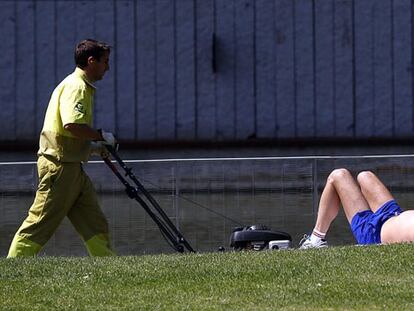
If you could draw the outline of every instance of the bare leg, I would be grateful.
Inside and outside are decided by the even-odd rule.
[[[348,170],[344,169],[335,169],[329,176],[320,200],[317,221],[315,227],[316,230],[326,233],[339,211],[340,203],[343,205],[344,211],[349,223],[351,223],[353,216],[358,212],[369,209],[369,205],[362,194],[359,187]]]
[[[337,216],[339,211],[340,203],[339,197],[333,184],[334,180],[333,175],[335,171],[330,174],[328,178],[324,189],[322,193],[319,205],[317,219],[315,226],[315,229],[322,233],[326,233],[328,230],[332,222]]]
[[[392,195],[387,188],[379,179],[375,174],[369,171],[364,171],[359,173],[357,179],[360,185],[362,193],[368,203],[370,207],[373,212],[377,211],[383,204],[393,199],[394,199]]]

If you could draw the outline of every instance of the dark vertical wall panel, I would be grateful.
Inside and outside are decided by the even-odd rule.
[[[114,47],[110,60],[111,69],[102,81],[96,82],[95,125],[114,132],[120,140],[136,141],[164,141],[197,140],[225,141],[261,138],[300,138],[323,137],[333,138],[412,137],[414,128],[413,95],[413,5],[411,0],[332,0],[225,0],[88,0],[55,1],[24,0],[20,1],[0,1],[1,47],[4,54],[0,61],[0,115],[4,122],[0,135],[0,140],[37,140],[51,93],[58,83],[74,70],[73,55],[75,44],[88,37],[106,41]]]
[[[196,127],[197,139],[215,139],[216,123],[215,90],[215,84],[212,64],[213,58],[212,47],[212,40],[214,29],[214,0],[196,0],[196,51],[196,86],[197,90]],[[220,60],[217,59],[219,70],[221,70]],[[220,48],[220,41],[217,42]],[[230,105],[233,103],[227,103]]]
[[[43,120],[48,103],[53,90],[55,88],[57,81],[57,74],[56,35],[56,3],[40,1],[36,2],[35,19],[35,28],[36,46],[35,50],[36,68],[36,95],[33,99],[36,104],[35,118],[35,132],[31,134],[31,138],[36,138],[40,132],[43,125]]]
[[[56,54],[57,58],[56,62],[57,70],[57,77],[59,82],[62,80],[75,69],[75,66],[73,58],[74,47],[77,41],[76,34],[76,1],[56,1],[56,30],[58,35],[56,37]]]
[[[412,21],[412,1],[408,0],[393,1],[393,59],[394,69],[393,73],[394,103],[394,128],[396,136],[405,136],[412,135],[413,131],[413,93],[412,89],[413,85],[413,69],[412,65],[413,61],[413,36],[411,23]]]
[[[195,138],[196,131],[195,128],[195,43],[195,20],[194,16],[195,8],[195,2],[192,0],[175,1],[176,23],[175,35],[176,45],[175,49],[176,59],[175,77],[176,81],[176,105],[177,109],[176,116],[176,125],[177,139],[182,140],[191,140]]]
[[[156,88],[155,83],[156,79],[155,72],[156,61],[155,46],[155,4],[151,1],[138,1],[136,5],[136,22],[137,42],[136,41],[137,56],[137,138],[141,140],[151,140],[156,138]]]
[[[276,81],[275,77],[276,71],[276,46],[274,13],[275,13],[275,1],[262,1],[260,5],[256,5],[255,31],[256,35],[255,66],[256,70],[256,84],[257,88],[256,93],[257,133],[257,137],[262,138],[274,138],[276,131]]]
[[[35,48],[35,41],[36,37],[35,32],[35,3],[31,1],[17,1],[16,6],[17,10],[16,15],[17,42],[16,43],[17,60],[16,67],[17,71],[16,82],[15,111],[16,115],[16,139],[26,140],[32,136],[35,129],[35,120],[33,117],[35,114],[35,94],[36,68],[35,63],[36,59]]]
[[[375,134],[378,136],[392,136],[393,132],[393,93],[392,76],[393,72],[392,67],[393,66],[391,57],[392,53],[391,22],[391,0],[375,1],[374,14],[374,83],[375,105]]]
[[[135,61],[135,29],[134,24],[135,12],[134,3],[130,1],[117,1],[116,4],[116,48],[114,51],[114,59],[117,67],[115,81],[118,95],[116,99],[116,109],[118,118],[116,125],[116,134],[124,139],[131,140],[135,139],[136,128],[136,120],[135,107],[136,103],[135,96],[135,74],[136,70]]]
[[[335,121],[335,135],[342,137],[352,137],[354,134],[354,109],[353,105],[354,101],[353,80],[353,4],[352,0],[339,0],[334,3],[335,54],[335,61],[334,65],[335,71]]]
[[[313,35],[313,14],[312,2],[307,0],[297,0],[294,6],[294,33],[295,37],[294,41],[295,49],[294,53],[295,57],[295,69],[296,115],[295,119],[296,127],[296,135],[301,137],[314,136],[314,132],[315,128],[314,123],[314,78]]]
[[[236,30],[235,21],[235,12],[234,1],[216,1],[215,20],[216,18],[215,32],[216,38],[215,46],[216,66],[216,82],[217,128],[217,138],[220,140],[234,139],[236,136],[236,113],[237,109],[236,88],[236,49],[235,34]]]
[[[118,119],[116,107],[116,99],[118,95],[115,79],[118,66],[116,63],[116,51],[110,55],[110,70],[105,75],[104,79],[96,83],[97,89],[95,99],[95,124],[97,127],[105,129],[106,131],[115,132],[117,119]],[[116,16],[115,14],[114,1],[101,0],[96,2],[95,11],[95,31],[97,40],[108,42],[110,44],[116,42],[115,33],[115,22]]]
[[[277,44],[276,49],[277,58],[276,65],[277,108],[277,136],[282,138],[287,137],[295,137],[295,120],[296,112],[295,89],[294,39],[294,2],[290,0],[276,0],[275,21],[276,19],[276,40]]]
[[[314,16],[315,30],[314,40],[315,48],[315,110],[315,135],[318,137],[332,137],[335,133],[335,117],[334,68],[334,13],[334,1],[315,0],[315,12]]]
[[[95,27],[95,17],[93,13],[95,9],[96,5],[100,5],[99,4],[99,0],[97,4],[96,1],[92,0],[85,0],[83,1],[77,1],[75,4],[75,10],[76,20],[76,41],[83,40],[89,38],[95,38],[94,25]]]
[[[374,58],[373,52],[374,50],[374,44],[373,40],[374,34],[374,4],[377,0],[367,0],[365,1],[355,1],[354,6],[355,48],[355,103],[356,109],[355,113],[356,125],[355,123],[356,136],[364,138],[374,136],[374,72],[373,68]]]
[[[157,112],[156,118],[157,120],[157,138],[162,139],[174,139],[176,135],[175,130],[175,116],[176,112],[175,105],[175,61],[174,49],[175,17],[174,2],[166,0],[157,0],[156,5],[156,68]]]
[[[235,35],[236,53],[235,57],[236,61],[236,133],[236,139],[241,140],[256,136],[256,122],[255,95],[255,72],[254,53],[255,45],[254,22],[254,9],[255,5],[253,0],[235,1]]]
[[[0,114],[0,119],[4,121],[1,123],[0,137],[1,140],[14,140],[16,137],[16,126],[15,121],[16,113],[15,109],[16,87],[16,81],[17,77],[16,70],[16,52],[17,48],[16,35],[16,9],[14,1],[5,1],[1,3],[0,16],[0,39],[1,37],[0,46],[2,53],[2,57],[0,57],[0,101],[1,105]]]

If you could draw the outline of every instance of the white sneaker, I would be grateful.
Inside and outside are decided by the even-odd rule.
[[[301,241],[299,243],[299,249],[304,249],[319,248],[323,248],[328,247],[328,244],[326,240],[325,239],[321,239],[317,242],[313,243],[311,242],[310,235],[309,236],[305,234]]]

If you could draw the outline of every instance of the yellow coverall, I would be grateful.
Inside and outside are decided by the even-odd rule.
[[[39,182],[35,198],[27,217],[16,233],[10,247],[7,257],[32,256],[36,255],[51,237],[66,215],[84,241],[90,256],[102,256],[115,255],[110,245],[108,224],[100,208],[95,190],[89,178],[83,170],[81,162],[88,160],[90,153],[90,141],[77,138],[63,128],[67,124],[72,123],[92,125],[93,119],[93,96],[96,88],[88,81],[83,69],[77,68],[74,72],[63,80],[56,88],[52,94],[47,110],[43,127],[40,137],[39,157],[37,163]]]

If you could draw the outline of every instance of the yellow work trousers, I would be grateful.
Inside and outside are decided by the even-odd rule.
[[[66,215],[67,216],[85,243],[90,256],[106,256],[115,255],[110,245],[107,221],[100,208],[95,190],[89,178],[83,170],[80,163],[61,163],[49,157],[40,156],[37,163],[39,182],[36,196],[25,220],[16,233],[9,249],[8,257],[35,256],[51,237]]]

